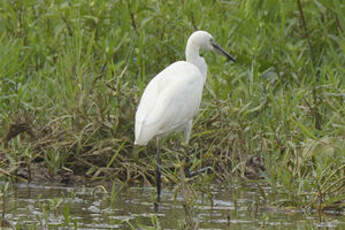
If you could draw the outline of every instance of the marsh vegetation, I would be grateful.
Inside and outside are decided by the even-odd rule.
[[[223,58],[211,53],[205,54],[210,69],[199,114],[195,119],[189,146],[178,146],[180,136],[174,135],[165,141],[161,154],[163,181],[165,185],[177,185],[184,200],[186,216],[193,216],[193,199],[187,199],[193,194],[210,194],[210,186],[231,184],[239,178],[254,184],[260,200],[271,207],[280,208],[290,207],[322,213],[331,210],[343,214],[345,194],[345,57],[345,31],[344,2],[339,0],[253,1],[182,1],[122,0],[102,1],[75,0],[19,1],[14,0],[0,2],[0,138],[0,177],[2,181],[28,183],[61,183],[67,185],[102,185],[110,192],[112,183],[124,185],[135,184],[154,184],[154,142],[146,148],[133,148],[134,115],[142,92],[149,80],[170,63],[184,58],[184,51],[187,38],[196,29],[208,30],[236,59],[236,64],[225,63]],[[192,169],[210,166],[214,170],[190,181],[180,172],[185,154],[191,155]],[[13,191],[4,182],[2,196]],[[266,185],[271,188],[269,193],[264,189]]]

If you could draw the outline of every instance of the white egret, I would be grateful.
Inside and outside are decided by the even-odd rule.
[[[206,81],[207,69],[207,65],[204,59],[199,54],[199,49],[210,50],[214,50],[224,55],[229,59],[235,62],[235,60],[225,51],[221,47],[215,43],[213,38],[207,31],[195,31],[188,39],[185,53],[186,57],[186,61],[177,61],[167,67],[151,80],[145,89],[141,99],[136,113],[135,122],[135,145],[146,145],[152,138],[157,137],[156,170],[157,202],[160,200],[161,184],[159,148],[159,138],[168,134],[174,131],[184,131],[185,139],[185,143],[189,142],[193,118],[197,114],[202,96],[203,87]]]

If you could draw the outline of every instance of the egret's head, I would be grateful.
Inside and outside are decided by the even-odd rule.
[[[230,60],[234,61],[235,63],[235,59],[224,50],[216,43],[215,42],[213,37],[212,36],[212,35],[205,31],[197,31],[193,33],[192,34],[187,42],[202,49],[207,50],[214,50],[221,54],[225,56]]]
[[[212,44],[211,42],[214,40],[212,36],[212,35],[205,31],[197,31],[193,33],[192,34],[189,39],[189,40],[192,44],[201,48],[202,49],[208,50],[212,50],[213,49]]]

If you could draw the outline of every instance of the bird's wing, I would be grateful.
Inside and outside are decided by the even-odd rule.
[[[198,68],[192,64],[183,61],[174,63],[166,68],[154,78],[153,78],[144,91],[136,115],[135,133],[136,137],[136,144],[145,144],[155,136],[164,134],[174,130],[175,129],[191,120],[198,110],[201,99],[203,84],[202,76]]]

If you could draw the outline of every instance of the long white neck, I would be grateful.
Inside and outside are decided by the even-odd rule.
[[[198,67],[204,79],[203,78],[204,83],[206,81],[207,71],[207,65],[204,59],[205,58],[200,57],[199,52],[199,46],[194,44],[193,43],[190,38],[187,43],[186,50],[186,61],[193,64]]]

